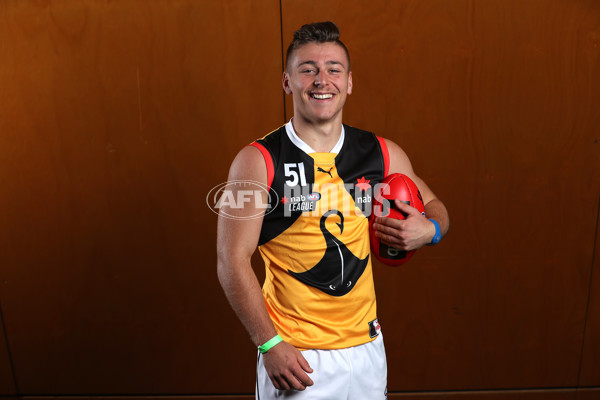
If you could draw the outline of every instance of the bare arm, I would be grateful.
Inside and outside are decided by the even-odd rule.
[[[250,335],[251,339],[256,346],[262,345],[277,334],[266,308],[264,299],[260,285],[251,265],[251,257],[257,246],[265,210],[260,205],[266,202],[266,192],[261,202],[255,204],[253,195],[245,198],[250,200],[238,208],[230,204],[222,206],[218,222],[217,232],[218,278],[229,302]],[[297,349],[286,342],[281,342],[264,354],[263,363],[275,387],[279,389],[291,389],[302,390],[311,385],[312,381],[305,372],[313,372],[307,362]],[[267,174],[264,159],[256,148],[246,147],[238,154],[231,167],[228,180],[230,183],[226,189],[231,191],[231,199],[238,199],[238,190],[247,190],[248,186],[232,184],[232,181],[244,180],[267,184]]]
[[[218,222],[217,233],[218,274],[219,280],[232,307],[249,333],[255,345],[259,346],[277,334],[265,307],[261,288],[252,268],[250,260],[257,246],[262,222],[262,215],[252,219],[241,219],[261,212],[256,204],[244,203],[244,208],[237,208],[229,206],[222,207]],[[266,169],[260,155],[257,150],[245,147],[235,159],[231,168],[228,181],[241,180],[257,181],[266,184]],[[226,189],[231,191],[233,199],[237,199],[238,185],[230,184]],[[240,219],[227,218],[222,214],[231,215]]]
[[[424,181],[415,174],[409,159],[405,152],[395,143],[386,139],[390,157],[390,173],[401,173],[411,178],[420,190],[425,207],[426,217],[421,215],[416,209],[398,201],[394,204],[401,210],[409,215],[402,221],[389,218],[378,217],[374,226],[377,235],[387,244],[403,250],[414,250],[430,243],[436,232],[434,224],[428,219],[435,219],[439,224],[442,237],[449,231],[449,217],[446,208]]]

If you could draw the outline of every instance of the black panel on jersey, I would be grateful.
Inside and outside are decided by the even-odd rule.
[[[364,131],[344,124],[345,134],[345,138],[343,146],[335,160],[338,174],[344,182],[353,184],[353,186],[347,186],[349,192],[356,204],[363,212],[366,216],[370,215],[371,209],[371,200],[373,196],[373,187],[384,179],[385,165],[381,147],[377,138],[373,133]],[[370,189],[362,191],[360,186],[356,186],[358,183],[368,181]],[[363,204],[359,199],[357,202],[357,197],[363,198],[368,196],[371,198]],[[366,205],[363,209],[362,204]]]
[[[385,166],[381,148],[376,136],[372,133],[344,125],[345,136],[343,145],[335,159],[336,168],[339,176],[348,186],[348,191],[359,208],[368,216],[371,211],[372,188],[384,179]],[[291,211],[289,216],[284,215],[285,204],[281,202],[284,196],[286,176],[284,167],[286,163],[297,164],[303,162],[307,184],[304,188],[297,187],[298,191],[305,194],[311,193],[314,183],[314,159],[292,143],[288,136],[285,125],[261,139],[256,141],[261,144],[269,151],[273,160],[274,178],[271,187],[278,195],[278,199],[272,195],[270,207],[273,211],[265,215],[259,240],[259,245],[266,243],[290,227],[302,213],[302,211]],[[371,189],[363,190],[354,185],[367,181]],[[357,197],[365,198],[370,197],[366,202],[357,201]]]
[[[259,246],[271,240],[289,228],[298,218],[302,213],[302,211],[291,211],[289,217],[284,214],[285,205],[282,201],[286,194],[285,189],[286,176],[284,166],[287,163],[295,164],[304,163],[304,169],[307,186],[302,188],[298,185],[295,192],[307,194],[312,192],[314,181],[314,160],[290,141],[285,126],[285,125],[261,139],[256,141],[263,145],[270,153],[273,159],[274,177],[271,187],[277,194],[278,199],[271,195],[270,207],[274,210],[267,214],[264,218],[259,240]]]

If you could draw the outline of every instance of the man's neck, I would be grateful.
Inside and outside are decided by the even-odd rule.
[[[317,152],[328,152],[336,145],[340,138],[342,127],[341,118],[334,118],[333,120],[322,123],[316,123],[294,116],[292,119],[292,123],[294,130],[300,139]]]

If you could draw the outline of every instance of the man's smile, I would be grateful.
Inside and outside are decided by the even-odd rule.
[[[318,100],[322,100],[331,99],[333,96],[333,94],[329,93],[310,93],[310,97]]]

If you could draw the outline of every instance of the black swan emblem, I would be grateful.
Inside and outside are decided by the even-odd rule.
[[[340,233],[343,233],[344,223],[344,216],[339,210],[329,210],[320,218],[320,228],[324,236],[327,247],[322,259],[311,269],[301,273],[298,273],[288,270],[290,274],[300,281],[308,285],[316,288],[332,296],[343,296],[350,292],[364,271],[368,262],[369,256],[362,260],[355,256],[345,245],[326,229],[325,222],[328,217],[335,214],[340,218],[340,222],[336,223],[340,229]]]

